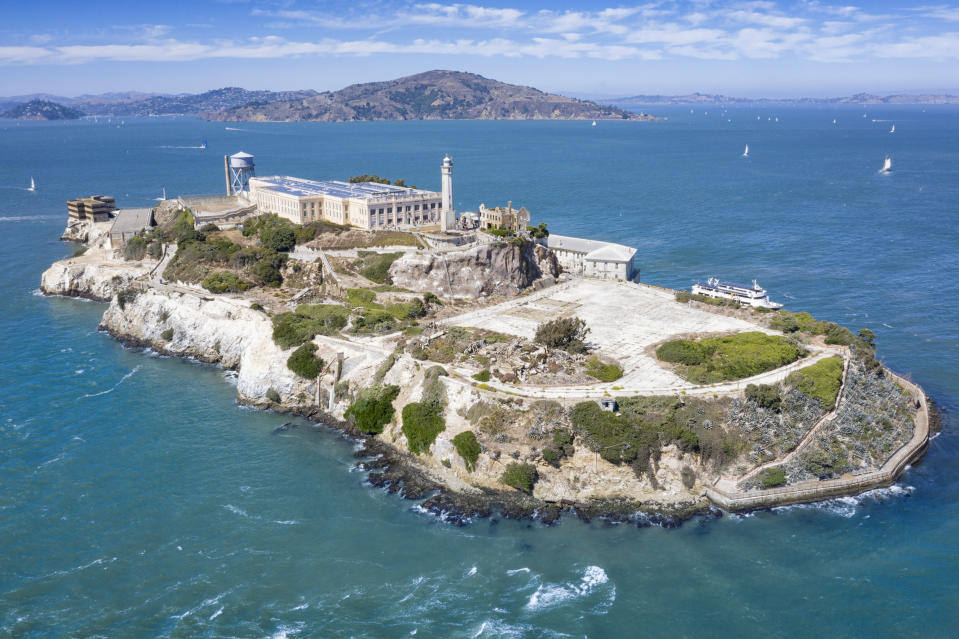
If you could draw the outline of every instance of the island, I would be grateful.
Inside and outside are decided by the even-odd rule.
[[[672,526],[696,514],[745,511],[857,493],[892,484],[925,450],[937,414],[922,389],[877,361],[875,337],[869,329],[852,330],[801,312],[755,306],[642,283],[632,247],[590,239],[555,235],[523,206],[479,206],[478,212],[452,210],[452,158],[442,159],[440,193],[409,187],[400,179],[370,175],[325,182],[286,176],[254,177],[252,155],[240,153],[225,158],[226,195],[172,198],[148,209],[118,209],[112,197],[100,195],[71,200],[65,239],[79,244],[73,257],[54,263],[41,277],[44,294],[82,297],[108,303],[99,327],[127,345],[216,364],[236,372],[237,398],[243,404],[303,417],[362,440],[358,463],[373,484],[420,502],[420,507],[457,524],[494,513],[551,522],[567,511],[580,517]]]
[[[0,113],[0,118],[7,119],[48,121],[53,120],[74,120],[83,117],[84,113],[76,109],[53,102],[37,99],[21,104]]]

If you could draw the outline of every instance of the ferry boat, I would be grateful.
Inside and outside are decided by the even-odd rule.
[[[784,305],[770,300],[766,290],[759,286],[756,280],[751,281],[753,286],[749,287],[726,282],[722,282],[717,278],[709,278],[705,283],[699,282],[693,285],[691,289],[691,293],[717,298],[734,300],[742,304],[773,309],[780,308]]]

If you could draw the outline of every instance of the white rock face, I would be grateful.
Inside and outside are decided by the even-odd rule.
[[[238,370],[237,390],[241,398],[255,402],[264,402],[268,389],[273,388],[285,399],[303,392],[310,396],[312,388],[308,382],[300,379],[285,366],[289,353],[281,349],[272,341],[272,326],[268,316],[247,307],[247,302],[220,297],[208,301],[198,294],[175,292],[159,292],[151,290],[141,293],[121,309],[115,299],[102,318],[102,325],[117,337],[155,345],[157,349],[175,355],[195,357],[204,361],[221,363],[224,367]],[[163,333],[171,330],[173,335],[167,340]]]
[[[99,301],[108,301],[121,290],[128,288],[133,280],[149,272],[155,263],[135,264],[128,263],[111,265],[93,256],[86,256],[56,262],[42,274],[41,289],[45,294],[78,297]]]

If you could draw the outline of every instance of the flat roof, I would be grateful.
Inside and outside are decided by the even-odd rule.
[[[250,178],[256,181],[257,186],[299,197],[329,196],[343,198],[356,198],[369,199],[393,195],[434,194],[434,192],[392,185],[369,182],[353,183],[338,181],[318,181],[288,176],[275,176],[261,177]]]
[[[111,233],[119,233],[134,232],[142,230],[151,226],[152,216],[152,208],[143,208],[141,209],[122,209],[117,212],[115,220],[110,230]]]
[[[571,251],[586,254],[584,259],[627,262],[632,260],[637,250],[634,248],[619,244],[569,236],[564,236],[551,233],[547,238],[547,247],[553,249]]]

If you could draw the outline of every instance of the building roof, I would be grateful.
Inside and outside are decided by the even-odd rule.
[[[327,196],[345,198],[377,199],[394,195],[433,194],[433,192],[411,188],[371,182],[351,183],[339,181],[317,181],[287,176],[251,177],[257,188],[263,188],[299,197]]]
[[[115,220],[110,230],[111,233],[123,233],[136,232],[152,226],[153,216],[153,212],[151,208],[145,208],[141,209],[122,209],[117,212]]]
[[[571,251],[584,254],[584,259],[595,260],[625,262],[632,261],[637,249],[619,244],[568,236],[564,236],[551,233],[547,239],[547,246],[551,249]]]

